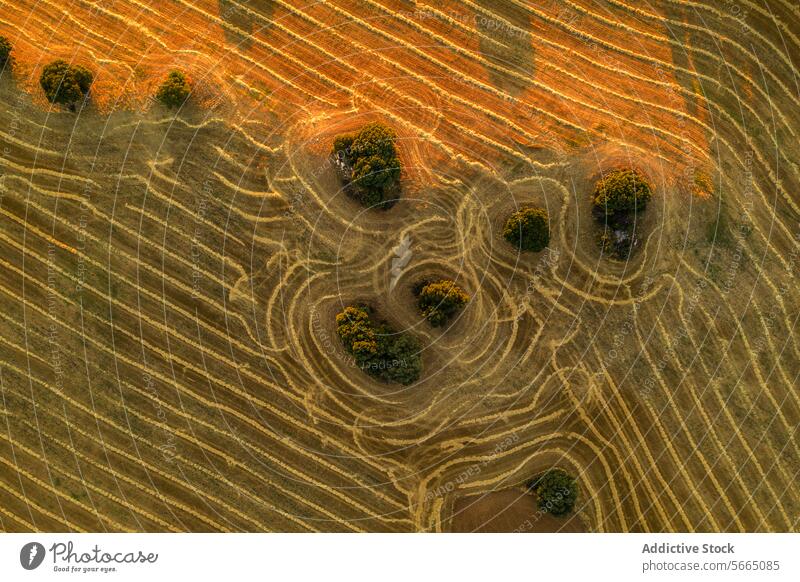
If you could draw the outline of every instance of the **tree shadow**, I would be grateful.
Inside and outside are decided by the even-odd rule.
[[[219,12],[219,17],[228,24],[238,30],[232,30],[228,27],[224,27],[226,42],[244,50],[249,49],[252,45],[252,35],[256,18],[250,11],[260,13],[266,21],[259,20],[259,31],[269,27],[274,7],[272,0],[218,0]]]
[[[509,3],[499,3],[494,0],[478,0],[477,3],[484,8],[491,11],[494,15],[475,12],[475,27],[482,35],[479,42],[479,47],[482,55],[491,62],[526,78],[522,79],[514,75],[487,67],[490,81],[500,89],[506,90],[515,96],[523,92],[529,85],[535,74],[534,58],[535,54],[532,44],[529,16],[522,9]]]

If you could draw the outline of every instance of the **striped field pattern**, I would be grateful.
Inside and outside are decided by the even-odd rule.
[[[333,0],[322,2],[287,0],[0,0],[0,33],[13,43],[15,63],[0,80],[0,531],[448,531],[456,499],[509,489],[523,494],[526,481],[553,465],[570,470],[581,484],[576,518],[586,531],[798,531],[800,527],[800,348],[795,331],[800,313],[800,145],[800,12],[794,0]],[[327,157],[334,136],[378,119],[398,130],[404,199],[388,211],[365,210],[344,194]],[[344,305],[365,301],[424,345],[422,379],[410,387],[379,383],[353,365],[336,336],[334,317]],[[602,171],[635,165],[653,181],[655,195],[643,218],[643,243],[626,263],[600,257],[589,195]],[[48,105],[37,83],[43,66],[59,57],[95,71],[91,99],[76,114]],[[473,299],[449,330],[434,329],[418,317],[411,288],[433,276],[455,278]],[[546,206],[551,220],[551,246],[540,254],[517,254],[501,238],[505,217],[525,203]],[[195,90],[187,106],[175,114],[152,102],[157,85],[171,69],[187,71]],[[392,272],[403,239],[407,265]]]

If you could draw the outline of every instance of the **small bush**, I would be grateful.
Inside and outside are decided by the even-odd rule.
[[[179,71],[171,71],[158,90],[156,97],[162,104],[169,108],[181,107],[187,100],[191,92],[191,86],[185,75]]]
[[[391,129],[379,123],[371,123],[364,126],[357,134],[337,136],[334,140],[332,154],[347,191],[367,207],[378,206],[386,208],[388,198],[392,198],[400,184],[401,164],[395,147],[396,133]]]
[[[536,495],[539,510],[557,516],[564,516],[573,510],[577,497],[577,484],[574,478],[561,469],[551,469],[530,482],[528,488]]]
[[[415,339],[407,335],[394,332],[387,323],[373,323],[368,307],[361,306],[350,306],[336,316],[337,332],[348,352],[353,355],[356,363],[361,369],[374,377],[387,382],[396,382],[406,385],[413,383],[419,378],[422,368],[419,345]]]
[[[44,67],[40,79],[40,84],[48,100],[52,103],[70,106],[74,110],[74,104],[83,99],[89,92],[93,79],[92,73],[83,66],[72,66],[63,60],[57,60]]]
[[[469,296],[451,280],[441,280],[436,282],[424,284],[418,295],[418,304],[423,316],[435,327],[443,325],[460,309],[469,301]]]
[[[549,217],[545,209],[532,207],[522,209],[512,214],[506,222],[503,233],[504,237],[507,241],[521,250],[539,252],[549,244],[550,235],[549,230]]]
[[[11,53],[12,49],[12,45],[6,37],[0,36],[0,68],[3,68],[10,60]]]
[[[644,210],[652,195],[652,189],[646,178],[636,170],[626,169],[611,172],[603,176],[597,183],[593,195],[593,202],[595,211],[607,217],[613,217],[620,214]]]

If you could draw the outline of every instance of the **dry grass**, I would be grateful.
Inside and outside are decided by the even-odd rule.
[[[576,474],[582,486],[574,526],[591,531],[797,531],[800,508],[798,441],[800,349],[796,340],[799,172],[793,156],[800,122],[792,55],[800,45],[798,17],[786,0],[771,2],[772,15],[750,0],[743,20],[712,2],[563,1],[548,3],[464,1],[338,0],[327,3],[121,0],[111,3],[1,0],[0,32],[15,44],[16,70],[0,79],[1,322],[0,526],[3,530],[216,531],[396,531],[449,529],[454,507],[471,496],[515,488],[556,464]],[[342,193],[325,157],[334,135],[378,119],[396,127],[405,174],[404,199],[388,212],[365,212]],[[334,316],[343,304],[365,300],[425,344],[423,378],[409,389],[378,384],[351,364],[335,336]],[[588,195],[602,170],[632,164],[650,176],[657,191],[644,219],[645,244],[627,264],[598,257]],[[76,115],[52,109],[39,96],[38,71],[55,57],[75,61],[97,71],[91,103]],[[474,299],[449,330],[434,330],[418,318],[411,289],[420,279],[453,277]],[[501,239],[502,224],[510,211],[528,203],[546,207],[552,220],[551,253],[518,256]],[[182,68],[197,83],[193,103],[174,116],[148,100],[167,71]],[[394,249],[406,234],[411,240],[412,259],[390,292]],[[514,38],[531,43],[516,53]]]

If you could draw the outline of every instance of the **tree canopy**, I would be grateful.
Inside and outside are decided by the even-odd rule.
[[[62,60],[56,60],[44,67],[40,77],[40,84],[48,100],[53,103],[71,106],[84,98],[89,92],[93,79],[92,73],[84,67],[77,65],[73,66]]]
[[[376,122],[365,125],[357,134],[340,135],[334,139],[332,153],[348,192],[366,206],[386,207],[389,199],[394,198],[399,186],[401,167],[395,144],[397,136],[394,130],[382,124]]]
[[[536,496],[539,510],[557,516],[562,516],[571,512],[577,499],[578,490],[576,480],[562,469],[550,469],[530,482],[528,487]]]
[[[604,175],[597,183],[593,195],[593,203],[596,211],[608,217],[626,213],[644,210],[652,195],[652,189],[646,178],[638,170],[628,169],[616,170]]]
[[[10,42],[6,37],[0,36],[0,68],[4,67],[9,61],[12,49],[12,46]]]
[[[469,301],[469,295],[459,287],[451,280],[442,279],[438,281],[425,284],[420,291],[418,297],[418,305],[423,316],[435,327],[442,326]]]
[[[503,235],[506,240],[521,250],[537,252],[545,248],[549,243],[550,238],[548,213],[545,209],[536,207],[522,208],[510,216],[504,226]]]
[[[164,105],[170,108],[181,107],[187,100],[191,92],[191,86],[184,73],[177,71],[171,71],[160,87],[156,95],[157,99]]]
[[[336,316],[337,332],[347,351],[353,356],[356,363],[363,371],[383,381],[400,383],[406,385],[415,382],[421,374],[422,366],[419,343],[407,334],[395,332],[386,322],[374,322],[369,308],[365,306],[349,306]]]

